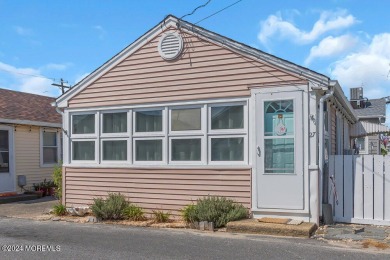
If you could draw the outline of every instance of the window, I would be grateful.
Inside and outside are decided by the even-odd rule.
[[[136,140],[135,143],[135,160],[138,161],[162,161],[163,158],[162,153],[162,142],[161,138],[156,140]]]
[[[73,155],[72,159],[75,160],[80,160],[84,161],[95,160],[95,141],[73,141],[72,144],[73,144],[73,148],[72,151]]]
[[[79,161],[94,161],[98,158],[95,156],[96,136],[96,113],[90,113],[86,114],[76,114],[72,115],[72,128],[71,143],[72,147],[71,151],[72,155],[72,160]]]
[[[61,154],[60,133],[56,131],[58,130],[53,129],[41,128],[40,135],[40,147],[41,167],[49,166],[53,166],[53,165],[58,163],[61,158]]]
[[[239,101],[230,103],[177,105],[161,107],[111,110],[71,114],[71,132],[69,146],[71,151],[70,158],[73,163],[90,163],[106,165],[116,164],[139,165],[219,165],[246,165],[248,160],[247,149],[248,134],[247,119],[247,101]],[[50,147],[48,140],[47,153],[55,146]],[[53,156],[52,160],[59,159]]]
[[[136,123],[135,121],[136,128],[135,132],[161,132],[162,130],[162,110],[153,110],[149,111],[138,111],[135,113]]]
[[[364,137],[359,137],[361,138],[356,138],[355,141],[356,148],[358,149],[359,153],[359,154],[363,154],[367,153],[366,150],[366,138]]]
[[[188,109],[172,109],[171,112],[171,130],[174,131],[182,131],[197,130],[201,130],[201,108],[190,108]]]
[[[6,130],[0,130],[0,173],[3,172],[9,172],[9,132]]]
[[[236,104],[232,105],[215,105],[210,107],[209,119],[210,124],[209,135],[210,140],[209,143],[209,160],[217,164],[223,162],[244,162],[246,159],[246,138],[247,132],[245,122],[246,106],[243,104]]]
[[[122,112],[118,113],[104,113],[103,116],[103,133],[122,133],[127,132],[127,113],[125,112]]]
[[[72,120],[73,118],[72,133],[75,134],[90,134],[95,133],[95,115],[93,114],[85,114],[81,115],[73,115]]]

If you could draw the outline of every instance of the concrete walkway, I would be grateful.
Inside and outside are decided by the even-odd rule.
[[[27,201],[21,201],[12,203],[4,204],[0,204],[0,217],[26,218],[31,219],[37,219],[42,218],[42,215],[49,212],[49,211],[58,201],[52,197],[49,196],[41,198]]]

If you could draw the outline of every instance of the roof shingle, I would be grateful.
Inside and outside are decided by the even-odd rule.
[[[369,99],[367,103],[366,102],[367,107],[358,109],[354,109],[354,111],[358,118],[360,117],[364,117],[366,118],[371,116],[374,117],[382,116],[386,116],[386,102],[385,98],[382,98],[378,99]]]
[[[15,91],[4,89],[0,89],[0,119],[21,120],[35,121],[40,122],[61,124],[62,120],[61,115],[56,112],[55,108],[51,106],[51,102],[55,101],[55,98],[33,94]]]

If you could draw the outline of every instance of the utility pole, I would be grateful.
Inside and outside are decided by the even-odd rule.
[[[70,89],[71,87],[72,86],[68,86],[64,85],[64,83],[68,83],[69,82],[65,81],[61,78],[60,80],[60,84],[53,83],[50,85],[56,86],[60,88],[61,88],[62,92],[63,95],[65,92],[65,88]]]

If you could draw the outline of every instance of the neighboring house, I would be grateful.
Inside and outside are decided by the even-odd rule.
[[[341,154],[350,149],[349,129],[357,120],[352,108],[338,83],[321,74],[237,42],[172,16],[169,16],[96,70],[59,98],[52,104],[63,111],[64,132],[63,201],[67,206],[79,206],[93,203],[93,197],[106,196],[108,192],[120,192],[149,212],[154,209],[165,210],[177,215],[180,209],[202,196],[215,195],[230,197],[250,208],[254,217],[269,216],[281,216],[318,223],[320,215],[323,164],[330,154]]]
[[[386,98],[372,99],[364,98],[363,91],[363,87],[358,88],[352,88],[350,91],[350,95],[351,99],[350,102],[359,121],[359,123],[352,130],[352,146],[356,148],[356,153],[361,154],[381,154],[381,133],[388,133],[390,129],[384,125],[386,118]]]
[[[31,187],[33,183],[37,183],[41,182],[46,178],[47,180],[51,179],[53,167],[58,161],[61,155],[60,137],[61,131],[61,117],[50,104],[56,99],[49,97],[25,93],[4,89],[0,89],[0,193],[9,192],[22,191],[18,186],[17,179],[17,175],[25,175],[27,183],[26,188]]]

